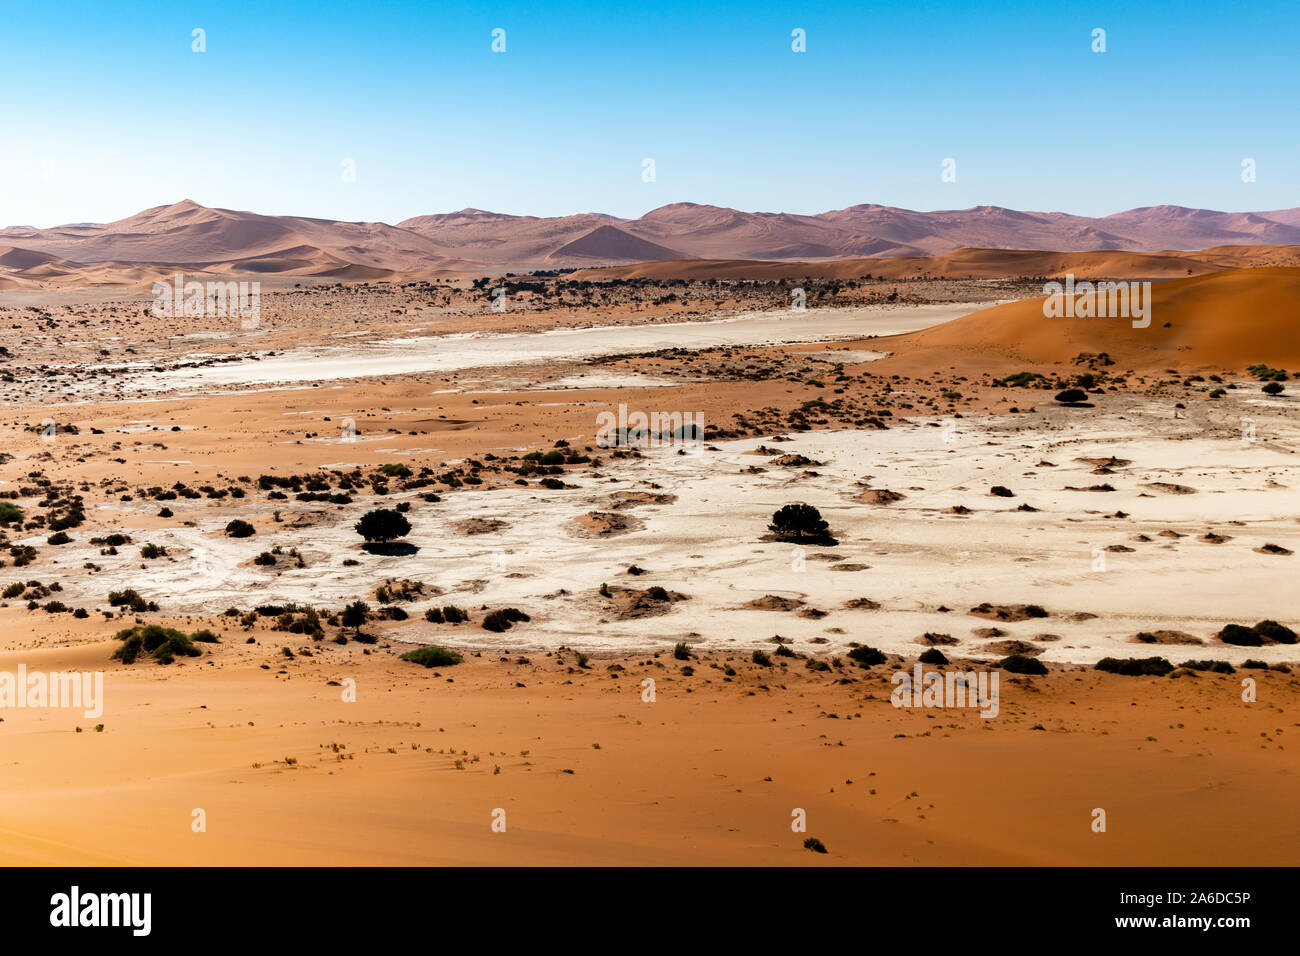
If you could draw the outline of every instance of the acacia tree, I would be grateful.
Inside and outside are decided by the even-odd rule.
[[[383,509],[376,509],[365,514],[353,527],[367,542],[388,542],[405,536],[411,529],[411,525],[404,515],[395,510]]]
[[[340,621],[343,627],[354,627],[356,636],[359,640],[361,633],[360,628],[365,623],[369,610],[368,605],[362,601],[356,601],[347,605],[341,614]]]

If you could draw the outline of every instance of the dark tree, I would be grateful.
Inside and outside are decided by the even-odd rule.
[[[355,526],[355,530],[368,541],[388,542],[405,536],[412,529],[409,521],[396,510],[376,509],[365,514]]]
[[[369,610],[368,605],[362,601],[357,601],[347,605],[342,612],[340,619],[342,626],[355,628],[357,638],[360,638],[360,628],[365,623]]]

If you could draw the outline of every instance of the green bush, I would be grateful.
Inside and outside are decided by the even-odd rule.
[[[427,668],[449,666],[461,663],[463,659],[462,654],[434,645],[426,645],[400,655],[401,659],[407,661],[418,664]]]
[[[177,656],[200,656],[202,651],[193,645],[193,638],[177,630],[156,625],[137,625],[118,632],[114,637],[124,643],[111,655],[126,664],[132,664],[142,652],[151,654],[159,664],[171,664]]]

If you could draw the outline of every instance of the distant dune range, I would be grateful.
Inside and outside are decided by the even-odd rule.
[[[887,340],[904,364],[930,367],[950,359],[971,358],[986,366],[991,358],[1035,364],[1072,362],[1082,353],[1107,353],[1119,368],[1242,369],[1259,361],[1291,369],[1300,365],[1300,267],[1239,269],[1157,283],[1151,287],[1150,327],[1136,328],[1125,318],[1045,318],[1042,298],[1022,300],[991,307],[940,325]]]
[[[922,275],[957,278],[1075,273],[1111,277],[1167,278],[1242,266],[1300,264],[1300,208],[1258,213],[1229,213],[1172,206],[1146,207],[1097,218],[979,206],[968,210],[921,212],[869,204],[813,215],[755,213],[688,203],[669,204],[632,220],[596,213],[550,218],[513,216],[470,209],[409,219],[398,224],[345,222],[207,208],[187,199],[110,223],[0,229],[0,290],[147,283],[180,267],[189,272],[380,281],[447,274],[616,266],[618,271],[580,275],[743,278],[820,276],[901,278]]]

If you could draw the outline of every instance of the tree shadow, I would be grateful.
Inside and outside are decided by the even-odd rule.
[[[408,542],[368,542],[362,545],[362,549],[369,553],[382,556],[410,556],[419,552],[419,547]]]

